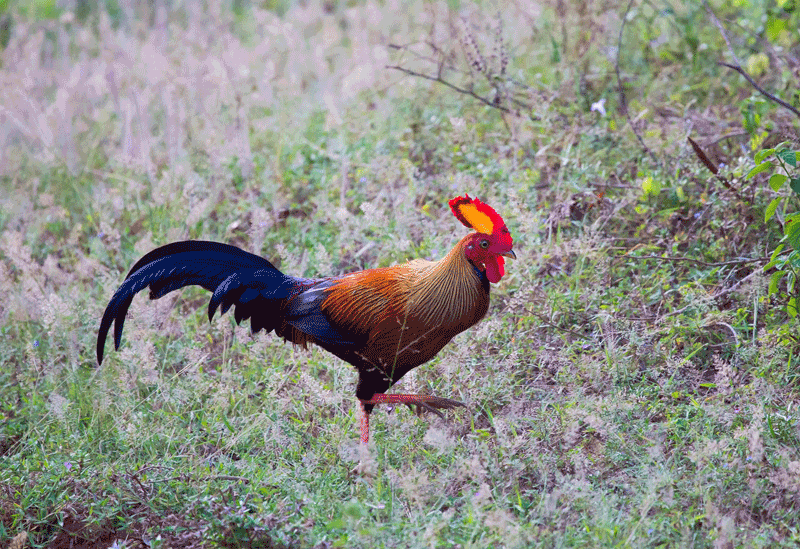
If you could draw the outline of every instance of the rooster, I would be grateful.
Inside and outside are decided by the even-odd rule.
[[[376,404],[404,404],[434,412],[464,405],[454,400],[429,395],[387,394],[387,390],[412,369],[432,359],[453,337],[482,320],[489,307],[490,283],[498,283],[504,275],[504,257],[516,258],[512,245],[512,237],[503,220],[491,207],[467,195],[449,200],[451,211],[465,226],[475,231],[462,238],[444,258],[435,262],[418,259],[392,267],[372,269],[339,276],[311,279],[285,275],[263,258],[230,245],[205,241],[174,242],[149,252],[134,265],[106,308],[97,334],[97,361],[102,364],[106,338],[113,321],[115,350],[119,348],[126,314],[136,293],[149,286],[152,300],[185,286],[199,285],[213,293],[207,309],[210,322],[219,307],[222,315],[233,306],[236,323],[250,318],[252,333],[273,331],[285,340],[304,347],[312,342],[356,367],[359,376],[355,394],[360,403],[360,439],[363,446],[369,441],[369,417]]]

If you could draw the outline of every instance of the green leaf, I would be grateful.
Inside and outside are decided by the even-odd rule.
[[[793,297],[794,298],[790,298],[787,304],[787,312],[792,318],[796,318],[798,314],[798,308],[797,299]]]
[[[747,175],[746,174],[746,179],[750,179],[757,174],[764,172],[771,169],[773,165],[771,161],[765,161],[757,165],[749,171]]]
[[[788,179],[787,175],[776,173],[771,176],[769,180],[769,184],[772,189],[777,192],[781,187]]]
[[[784,227],[784,233],[790,245],[796,250],[800,249],[800,214],[796,213],[789,217],[787,217]]]
[[[656,195],[660,192],[661,188],[660,181],[655,180],[650,176],[646,176],[642,181],[641,185],[645,196]]]
[[[786,271],[782,270],[777,270],[771,275],[768,287],[768,294],[770,295],[774,294],[778,292],[778,285],[780,281],[787,273]]]
[[[767,19],[765,27],[766,34],[769,41],[773,43],[778,40],[779,36],[786,28],[787,22],[783,19],[776,17],[772,16]]]
[[[782,252],[785,247],[785,243],[780,243],[773,252],[773,253],[771,257],[771,261],[775,260],[778,255]]]
[[[764,273],[769,270],[774,266],[780,263],[782,267],[785,263],[785,260],[778,259],[779,254],[782,252],[785,247],[785,242],[781,242],[776,248],[773,252],[769,262],[763,268]],[[796,253],[795,251],[791,253]]]
[[[786,258],[784,264],[789,264],[796,268],[800,268],[800,252],[794,249]]]
[[[793,167],[797,167],[797,151],[792,150],[789,149],[778,152],[777,155],[779,157],[786,163]]]
[[[787,261],[785,257],[779,257],[772,260],[762,268],[765,273],[775,267],[781,270],[785,268]]]
[[[765,222],[768,222],[775,214],[779,204],[783,199],[783,197],[775,197],[770,203],[765,210]]]
[[[796,177],[798,178],[792,178],[790,182],[790,187],[796,194],[800,195],[800,177]]]
[[[754,155],[754,162],[757,164],[761,164],[764,160],[766,158],[771,155],[775,153],[776,149],[774,147],[769,149],[763,149]]]

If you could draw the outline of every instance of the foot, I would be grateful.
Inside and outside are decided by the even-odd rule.
[[[459,406],[465,407],[464,403],[446,398],[429,395],[395,394],[376,393],[370,400],[362,400],[362,404],[404,404],[410,407],[416,406],[418,415],[424,410],[434,413],[443,419],[444,416],[437,410],[442,409],[452,409]]]
[[[369,419],[370,413],[365,409],[365,405],[390,404],[404,404],[410,407],[417,406],[417,413],[420,415],[423,409],[434,413],[443,419],[444,416],[437,409],[452,409],[458,406],[466,407],[463,403],[458,401],[430,395],[396,394],[375,393],[370,400],[360,400],[360,438],[361,446],[365,448],[369,440]]]

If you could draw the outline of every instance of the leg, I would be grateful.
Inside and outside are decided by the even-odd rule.
[[[369,440],[369,419],[371,411],[367,411],[364,405],[363,401],[359,401],[360,411],[360,441],[362,446],[366,446]]]
[[[350,475],[375,476],[375,463],[371,458],[368,451],[369,431],[369,417],[375,404],[404,404],[410,407],[417,406],[418,413],[424,409],[444,417],[437,409],[452,409],[458,406],[466,406],[462,403],[454,400],[428,395],[396,394],[374,393],[370,399],[359,399],[360,414],[360,438],[359,451],[361,455],[358,465],[350,471]]]
[[[350,475],[356,475],[362,477],[374,477],[377,471],[377,464],[370,454],[368,449],[369,433],[369,421],[372,405],[366,405],[359,399],[360,443],[358,447],[359,460],[357,465],[350,471]]]
[[[429,395],[395,394],[375,393],[370,400],[359,399],[360,411],[360,442],[365,445],[369,442],[369,419],[371,412],[373,406],[377,404],[404,404],[410,407],[417,406],[420,413],[423,409],[435,413],[440,417],[444,417],[437,409],[452,409],[458,406],[466,406],[462,403],[454,400]]]
[[[440,417],[444,417],[437,409],[452,409],[458,406],[465,406],[462,402],[430,395],[396,394],[375,393],[370,400],[361,400],[362,406],[366,404],[404,404],[410,407],[417,406],[417,411],[420,412],[424,409],[434,413]],[[362,441],[363,439],[363,422],[362,424]],[[368,429],[368,417],[367,419],[367,431]]]

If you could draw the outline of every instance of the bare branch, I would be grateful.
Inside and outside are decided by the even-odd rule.
[[[432,51],[426,55],[414,51],[409,44],[405,45],[394,43],[388,45],[392,49],[409,53],[414,61],[432,65],[435,69],[421,71],[407,68],[402,60],[394,65],[387,65],[386,68],[400,71],[408,75],[418,77],[442,84],[459,93],[470,96],[487,105],[509,114],[517,114],[531,109],[531,105],[523,100],[530,92],[530,87],[507,76],[508,54],[503,38],[503,26],[501,16],[498,12],[496,26],[491,30],[494,37],[494,48],[488,56],[481,48],[481,44],[471,30],[467,19],[461,18],[461,31],[451,25],[452,36],[457,37],[466,62],[466,69],[456,60],[455,53],[445,51],[431,41],[423,42]],[[490,89],[483,95],[476,91],[476,80],[480,74],[484,77]],[[455,73],[461,80],[456,82],[446,77],[449,72]]]
[[[758,258],[752,259],[734,260],[722,262],[706,262],[692,258],[684,257],[658,256],[656,255],[626,255],[626,257],[634,259],[650,259],[673,262],[688,262],[707,267],[715,267],[737,265],[744,265],[754,263],[767,263],[771,260],[768,258]]]
[[[489,106],[507,113],[511,113],[510,109],[498,104],[494,101],[490,100],[475,93],[474,91],[462,88],[445,80],[440,76],[433,76],[422,73],[396,65],[388,65],[384,68],[397,70],[409,75],[418,77],[439,83],[448,87],[458,92],[472,97],[484,103]]]
[[[757,274],[762,273],[762,269],[757,269],[752,272],[731,286],[720,291],[712,295],[706,297],[700,298],[700,301],[710,302],[735,291],[745,282]],[[682,308],[671,312],[664,315],[664,318],[678,315],[683,313],[687,310],[698,305],[696,301]]]
[[[736,54],[726,31],[724,27],[708,3],[704,0],[704,4],[711,19],[720,32],[728,48],[730,54],[736,64],[732,64],[720,61],[716,64],[732,69],[741,75],[760,93],[772,101],[782,106],[790,111],[800,118],[800,111],[788,103],[768,92],[755,82],[753,78],[741,67],[742,63]]]
[[[733,65],[723,62],[718,62],[718,64],[729,68],[739,73],[760,93],[769,99],[789,110],[800,118],[800,111],[788,103],[765,90],[760,86],[738,65]]]
[[[725,29],[722,24],[716,16],[714,12],[706,0],[703,3],[713,23],[717,27],[721,34],[728,48],[730,54],[738,66],[742,64],[735,52],[733,48],[727,33]]]

